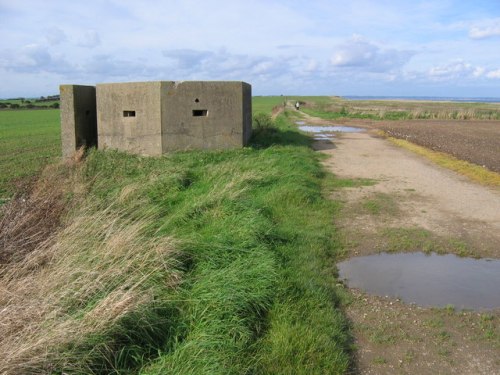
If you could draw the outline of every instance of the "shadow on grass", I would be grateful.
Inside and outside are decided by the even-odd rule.
[[[266,148],[276,145],[280,145],[285,146],[289,145],[294,146],[311,146],[313,140],[309,136],[302,134],[296,130],[284,129],[273,127],[268,128],[254,129],[250,142],[250,146],[257,149]]]

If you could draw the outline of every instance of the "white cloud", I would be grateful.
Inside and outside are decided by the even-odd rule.
[[[286,74],[289,70],[289,64],[287,60],[277,57],[255,56],[231,53],[224,49],[213,51],[185,49],[172,49],[161,52],[167,61],[167,65],[172,69],[174,74],[187,74],[195,77],[199,76],[223,79],[225,77],[246,77],[251,78]]]
[[[332,57],[331,61],[334,66],[345,67],[353,67],[370,65],[375,58],[379,49],[374,45],[364,40],[358,36],[354,36],[350,41],[339,46],[337,51]]]
[[[428,72],[429,77],[434,80],[454,80],[462,78],[467,78],[475,76],[478,72],[478,68],[469,63],[465,62],[462,60],[456,60],[445,65],[435,66],[430,68]]]
[[[336,67],[343,68],[347,68],[362,69],[369,72],[389,72],[395,69],[402,68],[410,59],[415,53],[406,50],[388,49],[382,48],[358,35],[355,35],[348,41],[338,46],[337,49],[331,59],[331,64]]]
[[[70,64],[61,56],[57,54],[54,55],[50,53],[47,47],[39,44],[29,44],[16,51],[3,51],[1,55],[5,56],[9,56],[9,58],[2,58],[2,67],[8,71],[23,73],[30,73],[37,74],[42,72],[59,73],[66,73],[73,70]],[[14,58],[10,56],[15,56]]]
[[[473,72],[473,76],[478,78],[482,76],[483,76],[486,71],[487,70],[483,67],[476,67]]]
[[[481,66],[476,66],[472,63],[461,60],[456,60],[447,64],[433,67],[429,69],[426,73],[421,74],[415,73],[415,77],[421,79],[429,78],[433,81],[463,81],[467,80],[472,81],[476,81],[480,79],[496,79],[500,78],[500,69],[493,70],[489,70]]]
[[[497,19],[488,21],[489,25],[475,26],[471,27],[469,31],[469,37],[473,39],[483,39],[500,36],[500,19]]]
[[[494,70],[487,73],[486,76],[489,78],[496,79],[500,79],[500,69],[496,69],[498,70]]]
[[[87,84],[120,80],[193,79],[223,79],[245,80],[253,84],[255,94],[297,92],[295,93],[382,94],[387,91],[433,90],[439,87],[458,87],[462,80],[476,90],[476,96],[486,96],[485,89],[497,96],[499,51],[495,44],[500,33],[500,18],[492,18],[491,14],[497,14],[493,0],[487,6],[456,0],[435,1],[427,0],[403,1],[335,0],[314,0],[306,5],[295,1],[277,0],[214,0],[198,1],[148,0],[144,3],[133,0],[86,1],[80,2],[57,0],[45,2],[43,8],[36,0],[26,0],[22,2],[0,2],[2,46],[0,50],[0,81],[9,83],[1,85],[0,94],[8,96],[17,91],[22,96],[28,95],[26,80],[33,83],[33,92],[43,95],[47,87],[57,88],[61,81]],[[466,61],[452,60],[462,56],[467,57]]]
[[[95,30],[87,30],[83,35],[78,43],[79,46],[89,48],[93,48],[99,46],[101,43],[100,37],[97,31]]]
[[[64,42],[68,39],[64,31],[57,27],[51,27],[46,30],[46,34],[45,37],[49,43],[49,44],[54,45],[56,45]]]

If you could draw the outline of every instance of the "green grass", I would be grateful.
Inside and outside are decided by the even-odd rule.
[[[236,150],[177,152],[154,158],[129,155],[120,152],[91,150],[82,165],[66,174],[64,197],[72,203],[72,209],[64,219],[65,227],[75,228],[74,233],[65,229],[55,237],[57,256],[50,257],[33,270],[26,265],[29,278],[41,274],[58,275],[55,281],[34,283],[26,298],[21,298],[22,306],[29,306],[29,296],[43,295],[30,301],[38,312],[45,299],[52,301],[47,311],[54,311],[38,324],[33,337],[55,338],[47,341],[38,364],[20,360],[38,371],[49,363],[55,372],[134,374],[188,373],[197,374],[301,374],[346,373],[350,362],[348,323],[340,308],[341,296],[336,289],[334,262],[341,246],[331,222],[339,208],[337,203],[323,198],[325,178],[319,155],[311,150],[309,138],[297,132],[285,114],[277,118],[275,127],[262,128],[255,136],[251,147]],[[49,327],[78,327],[104,311],[109,299],[137,291],[136,304],[113,321],[99,320],[100,329],[92,330],[83,324],[82,333],[54,334]],[[133,227],[135,236],[126,248],[144,255],[125,264],[110,250],[119,251],[127,228]],[[156,244],[166,242],[172,246],[174,259],[158,257]],[[81,273],[93,276],[92,288],[82,288]],[[46,127],[34,127],[51,135],[53,129],[49,120]],[[138,278],[135,283],[123,278],[128,272]],[[64,299],[50,298],[65,290]],[[96,251],[102,243],[105,247],[108,251]],[[123,306],[122,299],[113,305]]]
[[[387,228],[382,231],[384,237],[388,242],[384,250],[388,252],[413,251],[419,250],[428,253],[433,251],[440,252],[440,247],[433,242],[431,232],[427,230],[419,228]]]
[[[252,109],[254,114],[261,113],[270,113],[274,107],[278,106],[282,106],[286,102],[293,104],[298,101],[305,103],[305,102],[310,103],[317,105],[325,106],[332,103],[335,99],[325,96],[302,96],[284,95],[282,96],[257,96],[253,97],[252,104]]]
[[[52,161],[60,154],[60,135],[59,110],[15,110],[0,111],[0,171],[0,198],[6,198],[15,192],[14,182],[37,174],[43,166]]]
[[[254,114],[261,113],[271,113],[274,107],[278,106],[283,104],[286,99],[286,96],[255,96],[252,100],[252,110]]]

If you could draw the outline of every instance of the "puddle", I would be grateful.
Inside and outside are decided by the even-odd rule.
[[[300,128],[299,129],[305,132],[314,133],[337,132],[356,133],[365,131],[363,130],[365,129],[346,126],[319,126],[303,125],[298,127]],[[298,120],[297,124],[300,125],[299,122],[302,122]]]
[[[330,133],[318,133],[317,135],[316,133],[313,139],[316,140],[330,140],[335,137],[335,135]]]
[[[296,121],[295,123],[298,125],[305,125],[305,122],[303,121]]]
[[[426,307],[444,307],[451,304],[458,309],[484,310],[500,308],[500,260],[461,258],[454,255],[439,255],[435,254],[427,255],[420,252],[391,254],[385,253],[375,255],[353,258],[337,264],[341,279],[345,279],[349,287],[361,289],[370,294],[400,298],[407,303],[413,303]]]

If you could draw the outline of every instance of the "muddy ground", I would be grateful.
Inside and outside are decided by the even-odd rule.
[[[345,120],[343,123],[383,130],[393,137],[407,140],[430,149],[447,153],[452,155],[459,159],[468,161],[485,167],[496,172],[500,172],[500,121],[450,120],[423,120],[389,121]]]
[[[346,258],[382,252],[422,251],[457,254],[462,256],[500,258],[500,190],[471,183],[467,178],[433,164],[427,160],[367,132],[340,134],[331,141],[320,141],[314,146],[329,157],[324,160],[325,167],[338,177],[362,181],[358,186],[334,190],[332,198],[343,203],[343,208],[334,221],[343,239]],[[355,363],[352,374],[500,374],[500,309],[480,312],[456,311],[452,308],[424,308],[404,303],[394,298],[369,295],[359,290],[348,289],[351,301],[346,306],[346,313],[351,322],[355,346]],[[456,129],[471,135],[457,150],[468,150],[468,161],[481,152],[490,156],[491,166],[498,165],[498,123],[470,122],[460,129],[441,121],[375,122],[353,120],[341,122],[345,124],[381,129],[388,125],[406,136],[414,135],[436,143],[454,147],[453,134],[457,134]],[[341,123],[303,116],[307,124],[330,125]],[[482,130],[482,139],[478,139],[475,147],[468,147]],[[484,144],[485,150],[475,150],[480,144]]]

